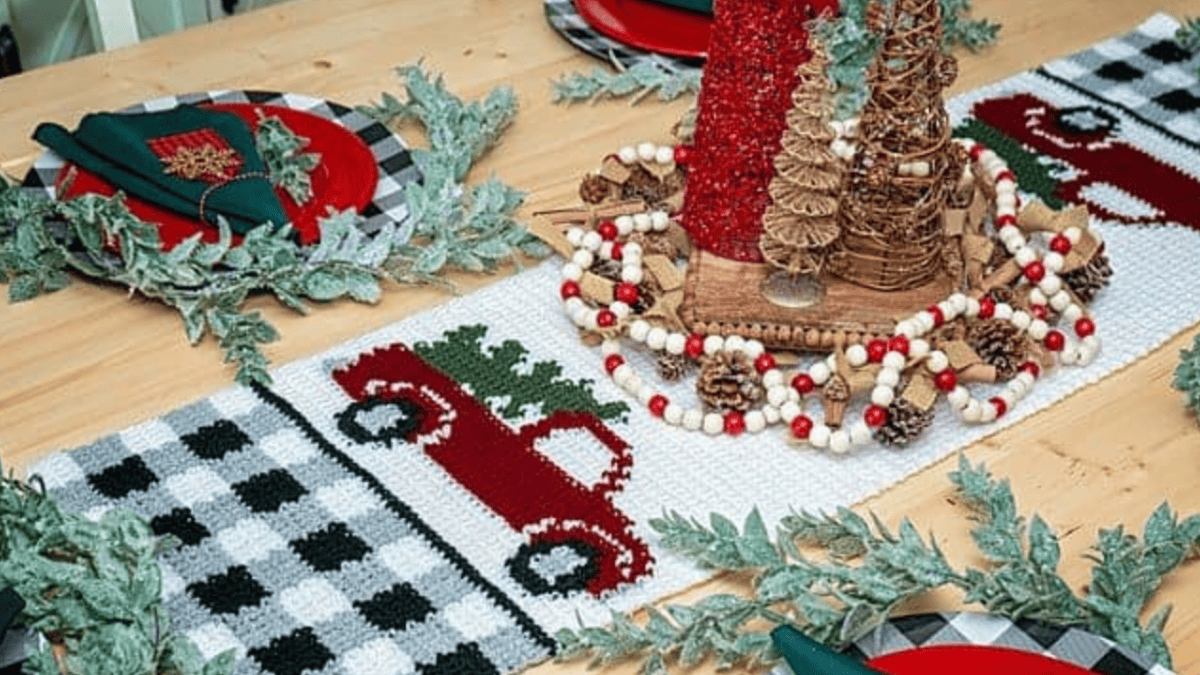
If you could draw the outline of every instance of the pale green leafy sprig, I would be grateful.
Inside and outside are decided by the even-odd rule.
[[[925,540],[906,518],[894,534],[872,515],[870,522],[845,507],[832,514],[793,513],[781,519],[773,541],[756,510],[750,513],[740,530],[725,516],[712,515],[708,526],[672,513],[651,522],[666,547],[688,556],[703,568],[752,575],[753,596],[719,595],[690,606],[668,605],[663,610],[647,609],[649,620],[642,626],[621,615],[611,626],[561,630],[557,635],[560,660],[592,655],[596,664],[641,657],[644,675],[664,674],[671,659],[687,666],[713,656],[720,666],[744,665],[748,667],[777,660],[761,620],[771,624],[790,623],[819,641],[844,646],[883,622],[905,601],[947,584],[962,591],[967,602],[981,603],[988,611],[1015,619],[1032,618],[1062,624],[1085,624],[1089,629],[1170,666],[1170,656],[1161,633],[1170,608],[1164,608],[1142,625],[1138,618],[1163,576],[1194,554],[1200,541],[1200,515],[1178,521],[1165,503],[1149,517],[1140,540],[1119,528],[1101,531],[1095,551],[1092,581],[1085,596],[1076,596],[1058,574],[1061,547],[1049,526],[1037,515],[1027,521],[1018,514],[1009,485],[963,459],[950,477],[978,520],[971,537],[990,564],[984,569],[954,570],[932,538]],[[825,561],[811,559],[802,549],[816,546],[828,553]]]
[[[1200,53],[1200,17],[1190,17],[1185,19],[1175,35],[1175,39],[1183,48],[1195,53]],[[1196,72],[1200,75],[1200,63],[1196,67]]]
[[[260,111],[258,127],[255,134],[256,148],[266,167],[272,184],[283,188],[297,205],[302,205],[308,202],[313,196],[311,173],[320,163],[321,155],[317,153],[305,153],[300,151],[309,144],[309,140],[295,134],[276,116],[265,116]]]
[[[608,98],[630,98],[630,105],[635,104],[652,94],[656,94],[659,101],[671,101],[684,96],[698,94],[701,78],[701,69],[684,67],[676,68],[645,58],[627,69],[618,62],[613,62],[614,72],[595,67],[590,73],[572,73],[553,82],[553,102],[560,103],[596,102]]]
[[[1200,413],[1200,333],[1194,337],[1192,348],[1180,350],[1180,360],[1175,369],[1172,385],[1175,389],[1182,391],[1186,395],[1187,403],[1196,413]]]
[[[40,632],[48,641],[26,661],[25,672],[43,675],[227,675],[232,672],[235,656],[232,649],[205,663],[196,647],[183,636],[169,632],[169,620],[161,606],[162,574],[156,557],[163,552],[164,541],[155,537],[145,519],[126,510],[108,511],[96,522],[77,514],[63,512],[57,502],[41,490],[12,479],[0,479],[0,586],[11,586],[27,604],[15,623]],[[66,648],[63,672],[51,649],[57,644]]]

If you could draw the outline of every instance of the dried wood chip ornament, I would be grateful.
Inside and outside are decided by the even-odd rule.
[[[565,257],[560,292],[566,313],[582,332],[601,344],[603,368],[617,384],[665,423],[711,434],[757,433],[779,424],[796,443],[841,453],[870,442],[907,445],[931,424],[938,399],[966,423],[987,423],[1003,416],[1025,397],[1047,368],[1057,365],[1087,365],[1101,346],[1086,305],[1111,276],[1102,241],[1081,206],[1054,211],[1037,202],[1022,205],[1014,174],[997,154],[973,140],[952,139],[940,92],[955,78],[955,62],[941,52],[941,18],[938,0],[896,0],[877,17],[884,45],[869,74],[870,98],[859,120],[831,121],[826,56],[815,42],[787,83],[791,106],[773,154],[775,173],[761,188],[770,199],[762,211],[756,256],[749,256],[741,239],[731,248],[739,255],[722,258],[711,228],[697,241],[691,212],[689,193],[692,163],[705,155],[689,145],[669,146],[643,142],[606,157],[599,172],[585,178],[579,190],[588,206],[544,214],[535,231]],[[669,382],[695,372],[695,403],[671,399]],[[648,354],[658,374],[640,374],[623,352],[631,345]],[[696,136],[712,142],[714,131],[705,127],[705,89]],[[751,0],[718,3],[715,30],[724,30],[720,14]],[[718,68],[706,70],[705,80],[733,76]]]

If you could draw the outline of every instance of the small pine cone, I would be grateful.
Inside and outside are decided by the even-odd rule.
[[[1112,275],[1112,271],[1108,257],[1103,253],[1098,253],[1084,266],[1063,275],[1063,280],[1083,303],[1090,304],[1098,292],[1107,286]]]
[[[614,281],[620,280],[623,268],[621,262],[616,260],[606,259],[597,257],[589,269],[589,271],[597,275]]]
[[[734,411],[746,411],[766,395],[762,380],[749,358],[740,352],[728,352],[720,351],[702,358],[700,372],[696,386],[698,396],[707,407],[721,412]]]
[[[668,352],[664,352],[657,357],[656,363],[660,377],[665,381],[672,382],[682,379],[691,369],[693,362],[689,357],[683,354],[672,354]]]
[[[654,205],[659,203],[668,195],[663,192],[662,182],[638,163],[630,167],[630,174],[621,188],[621,195],[623,199],[640,199],[648,205]]]
[[[995,303],[1005,303],[1011,305],[1013,304],[1015,295],[1013,289],[1007,286],[992,289],[988,294]]]
[[[599,204],[617,192],[617,185],[602,176],[595,174],[588,174],[581,182],[579,188],[579,194],[582,200],[589,204]]]
[[[888,421],[876,431],[875,438],[882,444],[902,447],[914,440],[930,426],[934,418],[933,410],[923,411],[906,399],[898,397],[888,406]]]
[[[1007,321],[991,319],[972,323],[968,328],[966,334],[966,342],[984,362],[996,368],[998,378],[1003,381],[1009,380],[1015,376],[1020,366],[1027,358],[1027,346],[1026,339],[1022,332]]]

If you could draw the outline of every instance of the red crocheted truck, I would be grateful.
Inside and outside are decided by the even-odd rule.
[[[546,418],[515,430],[455,382],[402,344],[398,343],[361,355],[353,364],[334,370],[332,378],[355,401],[338,415],[339,430],[355,441],[409,444],[420,448],[462,486],[529,540],[506,563],[512,577],[532,593],[564,595],[584,590],[596,597],[648,574],[654,561],[647,545],[632,533],[632,521],[614,506],[610,497],[627,479],[633,461],[629,446],[590,411],[557,411]],[[597,483],[588,487],[537,450],[536,445],[555,432],[588,431],[613,457]],[[547,558],[564,555],[579,562],[565,572],[548,576],[543,564]],[[365,418],[385,407],[387,424],[364,424]]]

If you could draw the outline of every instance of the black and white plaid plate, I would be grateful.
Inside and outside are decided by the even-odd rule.
[[[1036,653],[1068,662],[1102,675],[1172,675],[1170,671],[1146,657],[1082,629],[1057,626],[1034,620],[1013,621],[999,616],[964,612],[960,613],[933,613],[894,618],[879,628],[860,639],[848,649],[848,653],[866,659],[904,650],[939,645],[972,645],[1004,647]],[[770,675],[793,675],[789,667],[784,663],[773,670]]]
[[[544,11],[548,23],[569,42],[582,51],[612,64],[618,64],[623,68],[629,68],[643,61],[651,61],[670,70],[694,70],[700,67],[696,62],[657,54],[623,44],[598,32],[586,22],[576,9],[573,0],[544,0]]]
[[[165,110],[184,104],[227,103],[247,103],[277,106],[308,112],[329,120],[353,132],[370,148],[378,167],[378,181],[372,201],[364,208],[362,229],[369,233],[376,231],[387,222],[401,222],[407,217],[408,211],[404,196],[404,185],[420,179],[419,172],[402,140],[385,127],[352,109],[334,102],[297,94],[257,91],[228,90],[167,96],[147,101],[125,108],[120,112],[135,113]],[[36,160],[24,179],[23,187],[55,196],[55,183],[65,161],[55,153],[47,150]]]

